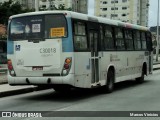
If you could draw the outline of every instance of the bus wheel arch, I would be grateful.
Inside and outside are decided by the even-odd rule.
[[[104,89],[105,93],[109,93],[113,92],[114,88],[115,78],[115,70],[114,66],[110,66],[107,72],[106,83],[105,87],[104,85],[105,91]]]

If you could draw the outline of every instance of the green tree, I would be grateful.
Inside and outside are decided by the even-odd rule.
[[[7,26],[9,17],[13,15],[19,14],[22,13],[34,11],[35,10],[23,9],[22,5],[18,2],[12,1],[14,0],[10,0],[2,3],[0,3],[0,17],[1,15],[0,20],[0,24],[3,24]]]

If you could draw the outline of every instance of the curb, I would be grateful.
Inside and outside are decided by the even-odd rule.
[[[28,87],[30,88],[25,88],[14,90],[7,91],[1,92],[0,93],[0,98],[10,96],[22,94],[26,93],[30,93],[31,92],[45,90],[50,88],[35,87]]]
[[[160,68],[153,68],[153,71],[159,70]]]
[[[153,65],[157,65],[160,64],[160,63],[153,63]]]

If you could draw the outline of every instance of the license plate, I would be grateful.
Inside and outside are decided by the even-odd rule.
[[[32,70],[35,71],[39,71],[43,70],[43,67],[39,66],[32,67]]]

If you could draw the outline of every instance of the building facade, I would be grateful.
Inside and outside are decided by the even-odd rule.
[[[72,8],[72,4],[71,0],[40,0],[39,2],[39,6],[40,10],[46,10],[44,9],[49,10],[54,10],[54,9],[59,7],[61,5],[65,7],[66,8]]]
[[[83,14],[88,14],[88,0],[72,0],[72,10],[76,12],[85,13]]]
[[[26,9],[35,9],[35,0],[15,0],[17,1]]]
[[[105,17],[110,19],[119,20],[124,22],[128,22],[134,24],[136,24],[144,26],[148,26],[148,18],[149,4],[149,0],[95,0],[95,9],[94,13],[96,16]]]
[[[40,0],[39,5],[39,6],[41,10],[45,9],[49,10],[47,9],[55,9],[55,7],[57,8],[61,5],[62,5],[66,8],[69,8],[73,11],[87,14],[88,12],[88,0]]]
[[[35,7],[41,8],[39,9],[42,10],[54,10],[54,9],[59,7],[59,5],[61,5],[65,7],[65,8],[69,8],[73,11],[82,13],[87,14],[88,14],[88,0],[15,0],[15,2],[17,1],[24,7],[22,8],[35,9]],[[9,0],[2,0],[2,2],[7,1]]]

